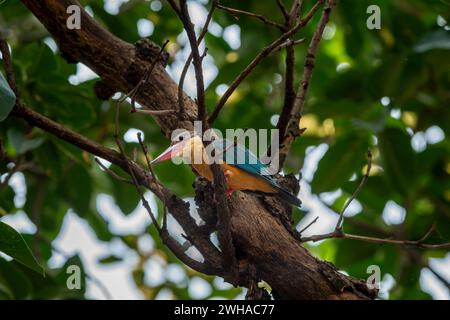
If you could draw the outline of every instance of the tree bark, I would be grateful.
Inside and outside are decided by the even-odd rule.
[[[230,202],[232,237],[240,267],[245,270],[251,266],[256,270],[257,277],[264,280],[270,284],[277,298],[288,299],[373,299],[377,294],[376,290],[368,289],[365,282],[339,273],[332,264],[318,260],[308,252],[280,221],[275,211],[282,210],[252,195],[237,191]],[[142,40],[133,45],[119,39],[106,30],[83,10],[81,10],[81,30],[69,30],[65,24],[69,15],[66,11],[69,5],[79,5],[77,0],[21,0],[54,37],[63,55],[68,61],[84,63],[100,76],[101,80],[96,87],[97,96],[107,99],[116,91],[127,92],[134,88],[154,59],[158,58],[159,47],[151,42]],[[136,101],[152,110],[178,110],[177,95],[178,87],[165,70],[165,60],[160,59],[150,76],[149,80],[144,84],[135,97]],[[192,123],[197,117],[197,106],[193,100],[184,96],[186,117],[180,121],[176,113],[153,115],[166,137],[170,137],[171,131],[177,128],[192,129]],[[246,281],[238,282],[236,284],[246,285]],[[95,154],[95,150],[87,150]]]

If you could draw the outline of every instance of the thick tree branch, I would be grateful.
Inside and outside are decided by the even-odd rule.
[[[376,295],[376,290],[368,290],[365,281],[343,275],[331,264],[317,260],[298,242],[267,206],[255,196],[238,192],[229,203],[231,215],[231,228],[233,243],[236,249],[240,272],[245,272],[249,264],[256,266],[256,277],[263,279],[271,285],[278,298],[305,299],[373,299]],[[141,41],[133,45],[124,42],[109,33],[82,10],[82,28],[78,30],[67,30],[66,25],[67,14],[65,9],[70,5],[80,5],[76,0],[43,0],[39,1],[22,0],[54,37],[60,49],[69,60],[84,63],[99,75],[104,83],[114,91],[128,92],[135,87],[160,49],[149,41]],[[135,97],[136,101],[152,110],[178,110],[177,86],[164,69],[164,62],[162,58],[145,84]],[[116,151],[108,149],[66,130],[29,109],[21,107],[14,110],[14,115],[26,119],[30,124],[41,128],[76,146],[118,165],[126,171],[126,166],[122,157]],[[204,250],[208,255],[209,264],[221,268],[204,270],[221,276],[221,269],[228,267],[215,247],[210,247],[199,228],[189,214],[188,205],[176,197],[168,190],[162,189],[170,212],[180,223],[189,238],[193,240],[196,247],[205,246]],[[185,96],[185,108],[186,120],[178,121],[177,114],[153,115],[165,135],[170,138],[171,131],[181,127],[191,131],[193,126],[192,121],[197,118],[197,105]],[[131,166],[140,182],[158,195],[161,191],[146,175],[146,171],[131,161]],[[239,285],[247,286],[245,279],[229,279],[225,279]],[[287,40],[295,31],[293,31],[275,47]],[[202,206],[214,208],[213,204],[206,202]]]
[[[213,178],[216,204],[218,220],[217,230],[224,261],[228,261],[228,266],[230,273],[234,273],[236,263],[234,247],[232,241],[230,216],[231,214],[228,205],[226,195],[226,184],[223,172],[218,164],[212,163],[210,166],[213,174]],[[199,50],[198,46],[200,42],[196,37],[193,25],[188,12],[187,4],[185,0],[180,0],[180,11],[178,14],[183,23],[185,29],[190,43],[193,62],[196,76],[197,96],[201,94],[203,99],[198,99],[199,117],[203,124],[205,130],[209,129],[209,125],[206,121],[207,114],[204,99],[205,92],[204,89],[203,77],[202,58],[199,54]],[[214,1],[206,21],[204,31],[206,34],[209,21],[211,20],[214,9],[218,4]],[[199,36],[200,39],[202,35]]]
[[[119,153],[90,140],[79,134],[45,117],[21,104],[17,104],[14,108],[11,115],[25,120],[31,125],[39,128],[81,149],[108,161],[118,166],[131,175],[133,174],[138,184],[146,187],[162,199],[166,199],[171,212],[186,232],[198,232],[195,221],[190,217],[188,207],[182,200],[177,198],[172,192],[161,185],[146,173],[139,165],[124,157]],[[208,240],[197,236],[197,240],[194,244],[206,257],[211,265],[195,262],[189,257],[178,256],[181,260],[195,270],[208,274],[214,274],[221,273],[220,269],[221,263],[219,254],[215,248]]]

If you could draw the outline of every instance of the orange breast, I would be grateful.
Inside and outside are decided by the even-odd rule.
[[[264,180],[246,172],[236,167],[225,164],[221,164],[222,171],[228,171],[227,181],[228,187],[234,190],[244,190],[259,191],[267,193],[276,193],[276,189],[268,182]],[[193,168],[202,176],[209,180],[209,181],[213,181],[213,174],[208,165],[204,164],[193,164]]]

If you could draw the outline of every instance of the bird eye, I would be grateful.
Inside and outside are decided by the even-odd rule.
[[[184,137],[182,135],[181,137],[180,135],[179,140],[182,141]]]

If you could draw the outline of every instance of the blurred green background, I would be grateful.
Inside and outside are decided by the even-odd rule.
[[[283,172],[303,175],[300,196],[305,205],[293,213],[298,230],[318,216],[320,220],[307,231],[308,235],[330,231],[344,202],[357,186],[365,170],[367,148],[374,153],[372,175],[357,200],[349,209],[344,231],[357,234],[415,240],[421,238],[435,222],[436,227],[426,243],[450,242],[450,140],[450,3],[444,0],[338,0],[320,46],[302,124],[308,130],[296,141]],[[162,244],[138,200],[138,195],[132,186],[119,183],[100,169],[91,156],[37,129],[31,128],[13,117],[0,123],[0,136],[8,157],[0,165],[1,178],[3,183],[11,170],[16,171],[0,190],[0,220],[20,231],[38,261],[48,271],[46,278],[4,255],[0,255],[0,299],[39,298],[128,298],[163,299],[243,298],[244,290],[230,286],[220,279],[201,275],[184,266]],[[92,92],[96,76],[84,66],[69,64],[61,57],[56,45],[43,27],[19,1],[8,0],[0,5],[0,29],[10,44],[21,99],[32,108],[106,146],[114,147],[113,130],[114,102],[100,102]],[[337,239],[306,246],[318,257],[331,261],[341,270],[355,277],[368,278],[367,266],[379,265],[382,275],[381,299],[449,299],[450,256],[446,250],[426,250]],[[125,41],[134,42],[146,36],[160,45],[168,38],[170,58],[167,69],[177,82],[189,50],[181,24],[166,2],[137,0],[87,0],[81,2],[90,13],[110,31]],[[280,31],[251,18],[216,11],[206,41],[208,55],[204,62],[208,106],[210,110],[232,80],[262,48],[280,35]],[[233,95],[215,123],[216,128],[274,128],[283,102],[284,67],[285,51],[266,58]],[[141,131],[153,157],[169,144],[150,117],[122,112],[121,125],[128,152],[137,147],[136,132]],[[157,166],[156,172],[161,181],[179,195],[189,200],[193,197],[193,173],[188,166],[176,166],[169,162]],[[221,1],[225,5],[262,14],[277,22],[284,23],[275,1]],[[78,264],[88,275],[80,291],[66,288],[66,266]],[[198,28],[203,25],[209,5],[206,1],[188,1],[193,21]],[[381,30],[368,30],[366,8],[374,4],[381,8]],[[300,80],[307,43],[296,46],[296,84]],[[318,13],[310,24],[296,35],[310,39],[319,18]],[[191,69],[184,87],[194,97],[194,76]],[[161,204],[148,192],[154,210],[161,213]],[[181,228],[170,219],[171,232],[179,237]],[[315,1],[304,0],[303,15]],[[189,252],[195,257],[198,253],[191,248]]]

